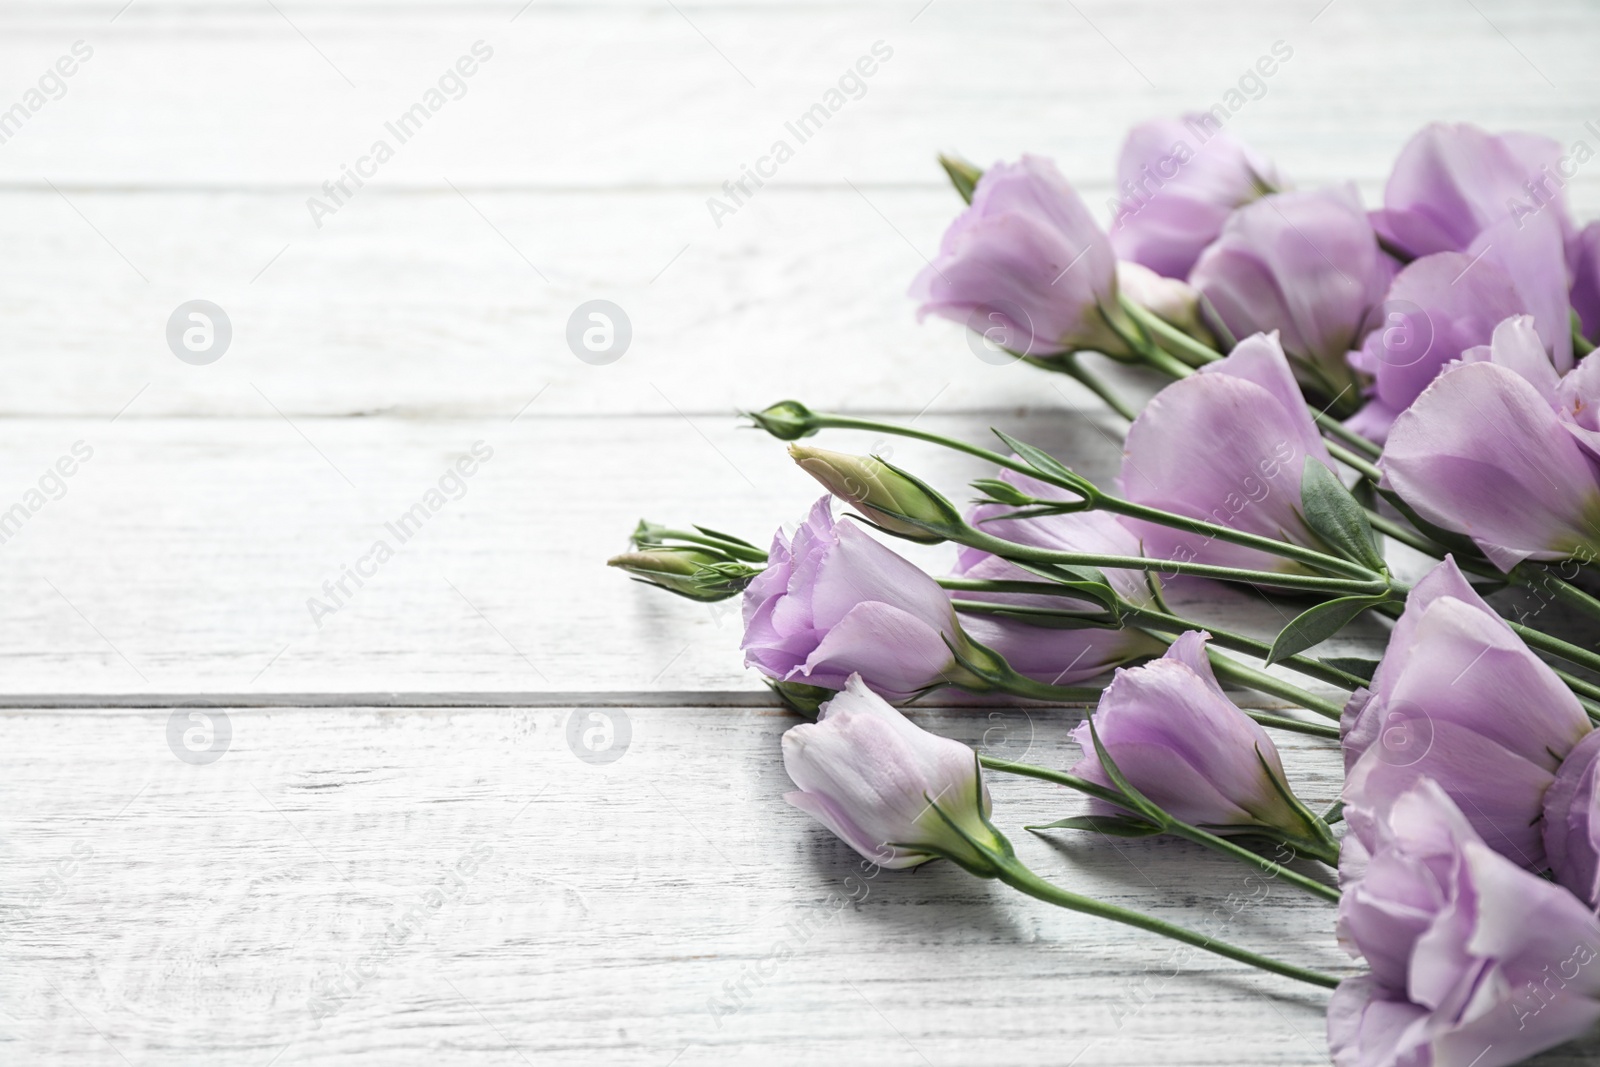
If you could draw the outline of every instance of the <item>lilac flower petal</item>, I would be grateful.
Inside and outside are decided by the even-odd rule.
[[[1600,538],[1600,495],[1592,462],[1532,385],[1511,371],[1490,363],[1455,366],[1439,377],[1394,426],[1380,463],[1388,483],[1429,522],[1468,536],[1504,571],[1526,558],[1559,559]]]

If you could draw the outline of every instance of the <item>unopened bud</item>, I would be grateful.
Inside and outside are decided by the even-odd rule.
[[[801,468],[816,479],[836,497],[856,507],[864,517],[886,532],[911,540],[929,544],[942,542],[965,525],[956,509],[942,496],[916,478],[875,457],[852,455],[792,444],[789,451]]]

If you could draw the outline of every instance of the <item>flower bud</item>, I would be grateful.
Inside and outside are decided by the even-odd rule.
[[[1007,339],[1003,347],[1020,355],[1045,358],[1082,350],[1097,351],[1114,358],[1133,359],[1136,355],[1124,338],[1134,331],[1118,301],[1114,253],[1108,238],[1078,194],[1047,159],[1026,156],[1017,164],[996,163],[978,180],[970,205],[945,232],[938,255],[914,280],[910,294],[920,302],[919,319],[934,314],[985,332],[992,328]]]
[[[785,400],[772,405],[759,412],[751,412],[746,414],[757,426],[780,440],[791,441],[816,434],[815,416],[805,405],[793,400]]]
[[[853,523],[834,523],[831,498],[824,495],[792,538],[780,530],[774,539],[768,564],[746,589],[743,613],[745,662],[773,680],[815,688],[841,689],[852,674],[861,674],[875,690],[897,700],[909,699],[932,688],[951,684],[979,692],[992,686],[980,673],[1002,675],[1004,667],[966,638],[947,595],[934,579]]]
[[[1205,650],[1206,633],[1191,630],[1180,636],[1163,657],[1140,667],[1119,670],[1093,715],[1101,743],[1128,783],[1172,817],[1217,832],[1269,832],[1294,840],[1316,840],[1320,828],[1287,787],[1278,750],[1266,732],[1228,699],[1215,678]],[[1085,754],[1072,773],[1104,787],[1114,783],[1100,761],[1086,722],[1073,733]],[[1100,814],[1117,813],[1116,807],[1098,799],[1093,805]]]
[[[940,543],[963,526],[960,515],[948,501],[921,481],[875,457],[853,455],[793,444],[788,450],[800,467],[817,480],[835,496],[857,508],[865,517],[884,531],[906,539],[929,544]]]
[[[661,546],[617,555],[607,561],[607,565],[624,570],[637,580],[652,584],[690,599],[705,602],[721,601],[739,594],[758,570],[729,560],[720,554],[704,549],[674,546]]]
[[[972,201],[974,193],[983,173],[981,169],[962,159],[941,154],[937,159],[956,190],[969,205]]]
[[[864,857],[886,868],[909,868],[942,856],[979,871],[988,864],[983,848],[999,852],[1006,846],[988,820],[992,803],[981,777],[976,754],[962,743],[923,731],[865,685],[859,675],[851,675],[844,690],[819,709],[817,722],[797,725],[784,734],[782,745],[785,768],[798,789],[784,797],[789,803],[811,815]]]

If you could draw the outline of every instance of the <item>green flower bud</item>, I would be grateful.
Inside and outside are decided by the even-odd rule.
[[[739,594],[760,569],[732,561],[713,551],[681,546],[663,546],[618,555],[608,560],[608,565],[625,571],[637,580],[654,585],[690,599],[703,602],[721,601]]]
[[[857,508],[865,518],[884,531],[910,540],[931,544],[949,539],[952,534],[965,528],[965,523],[950,502],[921,481],[876,457],[858,456],[792,444],[788,450],[801,468],[815,478],[835,496]]]
[[[983,174],[981,169],[960,158],[941,154],[937,159],[954,187],[966,203],[971,203],[976,187]]]
[[[753,420],[755,424],[780,440],[791,441],[815,434],[817,430],[814,414],[804,405],[795,400],[785,400],[772,405],[763,411],[747,413],[747,417]]]

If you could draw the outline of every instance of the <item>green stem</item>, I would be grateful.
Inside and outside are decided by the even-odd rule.
[[[765,563],[768,559],[768,553],[759,549],[722,540],[696,532],[654,528],[650,531],[655,537],[664,540],[668,539],[715,548],[740,561]]]
[[[1325,445],[1331,457],[1348,466],[1375,484],[1382,480],[1382,474],[1381,470],[1364,458],[1332,441],[1326,441]]]
[[[1188,630],[1203,630],[1209,633],[1215,645],[1264,659],[1270,654],[1272,645],[1268,642],[1261,641],[1207,624],[1184,619],[1167,613],[1130,604],[1124,604],[1121,609],[1124,616],[1136,623],[1143,621],[1173,635]],[[1355,675],[1302,655],[1293,655],[1278,662],[1310,677],[1352,691],[1368,683]]]
[[[1600,620],[1600,601],[1556,575],[1550,567],[1524,560],[1512,569],[1509,576],[1514,582],[1536,592],[1541,590],[1548,591],[1553,599],[1579,611],[1595,620]]]
[[[1147,507],[1096,490],[1092,501],[1093,507],[1226,542],[1256,549],[1333,573],[1370,579],[1373,572],[1343,559],[1298,545]],[[1005,469],[1024,474],[1080,495],[1082,491],[1079,487],[1063,483],[1017,459],[967,442],[907,426],[846,416],[813,413],[809,424],[818,429],[850,429],[901,436],[934,444],[983,459]],[[1298,577],[1273,575],[1272,580],[1261,579],[1265,584],[1322,590],[1319,584],[1306,585],[1278,579]],[[1175,573],[1198,574],[1193,565],[1178,564]],[[1379,586],[1361,591],[1382,592]]]
[[[1120,616],[1168,643],[1186,630],[1203,630],[1210,634],[1214,645],[1265,659],[1270,653],[1272,644],[1211,625],[1123,601],[1117,606]],[[1066,587],[1047,582],[939,578],[940,586],[950,591],[1051,596],[1081,599],[1081,595]],[[1368,684],[1363,678],[1298,653],[1278,661],[1302,674],[1350,691]],[[958,610],[982,614],[1032,614],[1093,620],[1093,615],[1078,611],[1064,611],[958,599],[952,602]],[[1109,620],[1101,628],[1115,628]]]
[[[1005,678],[988,679],[1003,691],[1014,696],[1048,702],[1079,703],[1093,705],[1100,699],[1103,690],[1094,687],[1058,686],[1036,681],[1012,670]]]
[[[1285,588],[1323,592],[1349,596],[1377,596],[1390,590],[1390,583],[1384,580],[1358,580],[1251,570],[1173,560],[1091,553],[1072,553],[1047,550],[1004,540],[968,527],[961,537],[952,538],[960,543],[1014,561],[1163,572],[1169,575],[1187,575]]]
[[[1087,687],[1056,686],[1036,681],[1011,671],[1008,676],[1001,678],[990,677],[986,679],[990,684],[1011,695],[1040,701],[1079,704],[1093,704],[1100,698],[1103,690]],[[1318,737],[1337,740],[1340,735],[1338,727],[1294,719],[1248,709],[1240,709],[1249,717],[1263,726]],[[1273,690],[1261,689],[1274,695],[1286,696],[1285,690],[1292,690],[1296,695],[1287,699],[1317,701],[1315,697],[1262,675],[1275,685]],[[1254,682],[1239,682],[1255,689]],[[1248,668],[1238,665],[1241,671],[1248,672]],[[1325,707],[1332,708],[1331,704],[1322,702]],[[1219,674],[1225,673],[1224,669],[1218,669]]]
[[[1600,655],[1521,624],[1507,620],[1509,626],[1532,648],[1549,653],[1576,665],[1595,671],[1600,671]]]
[[[1106,496],[1096,499],[1099,509],[1185,531],[1255,548],[1323,570],[1363,580],[1373,580],[1374,573],[1363,566],[1290,542],[1234,531],[1229,528],[1148,507],[1120,498]],[[1224,531],[1231,536],[1221,536]]]
[[[1159,346],[1147,336],[1133,336],[1123,335],[1125,340],[1145,364],[1175,380],[1181,380],[1194,374],[1196,369]]]
[[[1209,654],[1213,668],[1220,679],[1233,682],[1258,691],[1286,699],[1305,709],[1336,721],[1342,717],[1343,707],[1323,698],[1318,697],[1262,671],[1249,667],[1213,650]],[[1332,736],[1338,737],[1338,731],[1334,730]]]
[[[1275,960],[1154,917],[1072,893],[1042,879],[1013,856],[995,864],[995,876],[1002,882],[1028,895],[1045,902],[1154,933],[1275,974],[1330,989],[1339,986],[1339,978],[1313,970]]]
[[[1200,828],[1174,819],[1170,820],[1163,830],[1257,867],[1268,874],[1277,877],[1330,901],[1338,902],[1338,892],[1322,883],[1278,864],[1274,861]],[[1109,789],[1071,774],[1033,765],[980,756],[983,767],[1062,785],[1126,809],[1133,810],[1115,789]],[[1309,842],[1301,842],[1309,855],[1330,866],[1337,866],[1338,854]]]
[[[1324,413],[1318,413],[1315,419],[1319,427],[1325,434],[1336,438],[1356,451],[1372,459],[1378,458],[1382,451],[1380,446],[1350,429],[1334,418]]]
[[[1138,415],[1131,405],[1098,376],[1082,366],[1075,355],[1069,355],[1049,359],[1027,356],[1021,357],[1023,361],[1038,368],[1067,375],[1077,381],[1105,403],[1118,415],[1131,423]]]
[[[1577,358],[1581,358],[1595,351],[1597,347],[1583,335],[1580,324],[1575,317],[1572,326],[1572,336],[1574,351]]]
[[[1446,550],[1423,536],[1397,522],[1368,507],[1366,511],[1369,523],[1374,529],[1395,541],[1401,543],[1435,559],[1443,559]]]
[[[1159,343],[1165,343],[1169,350],[1196,366],[1220,360],[1223,354],[1202,343],[1147,309],[1123,297],[1121,301],[1124,310]]]

